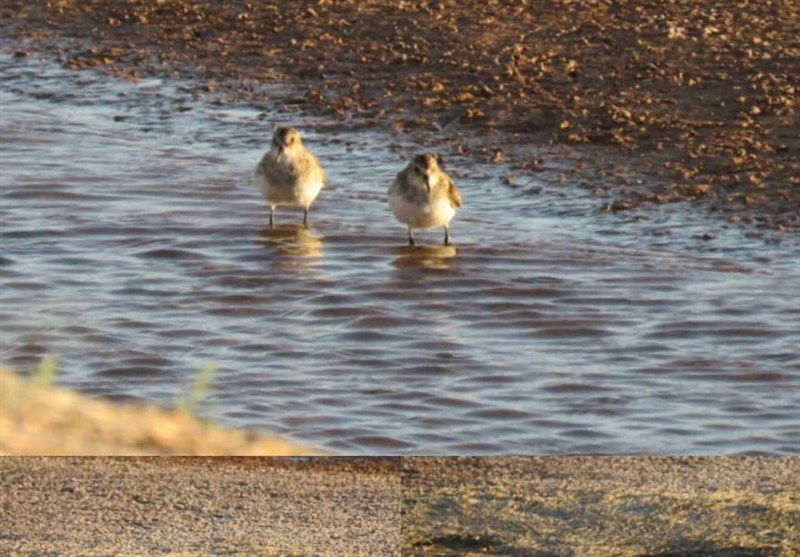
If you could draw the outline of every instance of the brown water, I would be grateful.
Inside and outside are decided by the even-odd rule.
[[[800,453],[800,248],[796,236],[749,236],[746,230],[721,226],[696,210],[673,206],[651,209],[632,216],[604,214],[586,191],[554,179],[571,164],[567,153],[535,152],[546,157],[545,171],[511,188],[501,182],[508,168],[479,166],[465,157],[449,163],[467,203],[452,227],[457,248],[440,248],[441,231],[418,234],[422,248],[405,248],[405,230],[391,217],[384,191],[407,155],[422,148],[375,131],[346,132],[296,112],[262,113],[209,98],[194,99],[181,84],[151,80],[129,85],[90,72],[72,73],[45,62],[0,56],[2,119],[0,174],[0,304],[2,364],[28,370],[48,353],[59,356],[62,383],[91,394],[171,403],[189,387],[204,361],[218,365],[214,388],[199,411],[229,424],[269,429],[336,452],[414,454],[601,453]],[[275,121],[297,125],[328,170],[330,184],[311,211],[312,229],[299,229],[300,212],[280,210],[277,230],[266,230],[266,211],[251,176]]]

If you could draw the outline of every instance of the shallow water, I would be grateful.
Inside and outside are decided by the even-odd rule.
[[[510,171],[502,165],[485,167],[460,157],[449,162],[467,204],[452,226],[457,249],[440,247],[442,231],[418,233],[422,247],[406,248],[404,228],[393,220],[385,199],[386,187],[407,156],[423,147],[373,131],[347,132],[297,112],[261,113],[208,98],[195,99],[181,83],[152,80],[126,84],[91,72],[69,72],[46,62],[1,55],[0,216],[2,227],[0,265],[0,356],[4,365],[27,371],[48,352],[59,356],[62,383],[90,394],[170,403],[187,390],[204,361],[218,365],[214,389],[199,411],[228,424],[269,429],[331,451],[364,454],[655,453],[800,453],[800,247],[795,236],[750,236],[745,229],[727,228],[698,211],[674,205],[649,209],[632,216],[605,214],[587,191],[555,179],[571,165],[568,154],[548,153],[544,171],[511,188],[501,181]],[[311,210],[311,230],[300,229],[300,211],[279,210],[277,230],[266,229],[267,213],[251,177],[275,121],[296,125],[325,166],[331,183]]]

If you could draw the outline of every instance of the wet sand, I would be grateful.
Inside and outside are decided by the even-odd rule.
[[[261,106],[274,101],[327,116],[339,126],[382,126],[432,142],[439,151],[466,153],[487,162],[511,162],[519,173],[537,172],[546,163],[537,156],[534,146],[549,143],[573,147],[583,154],[585,174],[569,179],[592,190],[607,211],[626,211],[647,203],[691,202],[721,213],[726,220],[781,230],[797,230],[800,223],[800,147],[796,105],[800,68],[800,6],[791,0],[724,5],[717,2],[577,2],[553,0],[532,3],[487,1],[373,2],[287,2],[277,5],[185,1],[120,3],[115,1],[59,2],[4,0],[0,5],[3,38],[19,42],[14,55],[48,52],[70,68],[100,68],[132,79],[155,74],[199,78],[194,94],[217,94],[220,102]],[[298,86],[291,94],[263,87],[279,81]]]
[[[582,556],[787,557],[800,552],[800,479],[800,458],[587,457],[501,458],[413,458],[403,458],[403,556]]]

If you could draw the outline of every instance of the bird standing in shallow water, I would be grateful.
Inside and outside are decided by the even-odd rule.
[[[450,177],[440,167],[440,158],[433,154],[421,154],[414,157],[410,163],[399,173],[388,191],[389,203],[397,219],[408,226],[409,245],[414,246],[413,230],[443,227],[445,232],[444,245],[450,245],[449,224],[462,204],[461,194]]]
[[[262,158],[255,171],[256,180],[270,209],[270,228],[274,223],[274,214],[277,206],[287,206],[302,207],[304,211],[303,225],[307,227],[309,209],[323,187],[325,179],[324,172],[318,160],[304,147],[299,132],[293,128],[279,127],[274,130],[271,148]]]

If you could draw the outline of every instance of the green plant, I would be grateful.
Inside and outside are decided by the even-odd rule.
[[[177,402],[176,406],[179,411],[191,414],[195,413],[201,400],[207,393],[211,391],[213,384],[213,378],[216,372],[216,365],[211,363],[206,363],[201,366],[195,378],[194,386]]]
[[[51,355],[46,355],[37,366],[29,382],[29,386],[32,388],[51,387],[57,374],[58,368],[58,362],[56,357]]]

